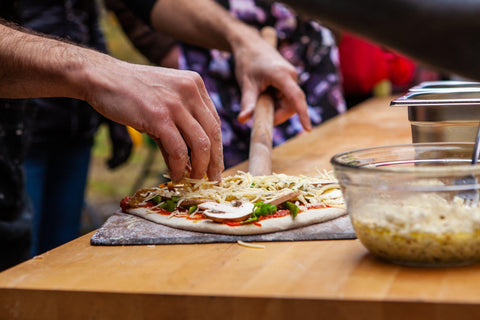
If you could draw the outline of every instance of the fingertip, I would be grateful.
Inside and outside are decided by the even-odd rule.
[[[306,129],[304,130],[308,132],[312,131],[312,125],[310,119],[308,119],[305,121],[306,122],[302,124],[304,129]]]
[[[212,181],[221,182],[222,179],[221,174],[222,173],[218,173],[211,176],[208,176],[209,180]]]
[[[177,183],[181,182],[189,170],[186,161],[183,165],[179,164],[181,162],[177,160],[175,163],[170,162],[169,166],[170,170],[170,176],[173,183]]]
[[[217,161],[212,162],[207,172],[207,177],[208,175],[209,180],[214,181],[220,182],[222,179],[222,173],[224,169],[223,156],[224,155],[220,155],[216,160]]]
[[[244,88],[243,90],[241,106],[241,111],[237,117],[238,121],[242,123],[242,124],[247,122],[253,115],[253,111],[254,111],[258,98],[258,92],[257,90],[252,88],[248,89],[249,88]]]
[[[256,105],[256,102],[252,103],[245,104],[238,116],[238,120],[242,123],[245,123],[250,120],[253,116]]]
[[[308,104],[307,104],[305,95],[302,90],[296,97],[293,102],[294,102],[296,106],[296,110],[299,116],[301,124],[305,130],[305,131],[310,132],[312,129],[312,125],[309,113],[308,112]]]
[[[237,118],[237,119],[240,123],[244,124],[251,118],[252,114],[252,112],[250,111],[244,111],[240,112]]]
[[[175,184],[179,183],[182,179],[183,175],[179,175],[178,173],[174,173],[173,171],[170,171],[170,175],[171,181]]]

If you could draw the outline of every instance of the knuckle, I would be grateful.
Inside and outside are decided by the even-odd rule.
[[[297,76],[297,71],[295,67],[290,63],[286,62],[288,63],[284,63],[281,65],[281,69],[287,73],[291,76]]]
[[[221,124],[217,122],[212,122],[210,128],[211,132],[210,137],[210,141],[211,139],[212,143],[217,145],[222,143]]]
[[[208,152],[211,148],[211,144],[210,140],[206,137],[202,137],[198,139],[196,145],[196,149],[197,147],[199,151],[204,152]]]
[[[197,72],[191,71],[185,71],[185,76],[182,80],[181,86],[185,89],[193,89],[197,88],[200,84],[203,84],[203,81],[201,77]]]
[[[291,102],[295,102],[295,101],[299,102],[304,101],[306,100],[306,96],[303,90],[296,84],[292,86],[291,85],[290,90],[286,96],[289,101]]]
[[[288,70],[291,76],[295,79],[296,79],[298,75],[297,71],[293,65],[289,65],[289,70]]]
[[[196,85],[194,81],[191,77],[187,76],[182,78],[179,84],[179,88],[180,92],[190,92],[196,88]]]
[[[221,134],[221,123],[214,121],[213,121],[209,124],[210,126],[211,132],[213,133],[212,136],[220,136]]]
[[[306,96],[304,92],[300,89],[301,90],[297,90],[294,94],[294,99],[299,100],[305,100],[306,98]]]
[[[161,123],[163,123],[169,120],[170,118],[170,113],[168,109],[169,108],[165,108],[157,107],[152,110],[152,113],[151,118],[148,119],[154,121],[158,121]]]
[[[189,73],[192,79],[195,83],[203,83],[202,77],[201,77],[199,73],[192,71],[189,72]]]
[[[177,146],[171,150],[169,154],[169,158],[173,161],[180,163],[186,162],[186,161],[188,158],[188,151],[186,147],[187,146]]]

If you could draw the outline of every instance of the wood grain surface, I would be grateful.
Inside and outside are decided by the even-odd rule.
[[[358,240],[338,240],[264,243],[265,249],[246,248],[235,243],[109,247],[89,246],[91,233],[0,274],[0,319],[370,319],[475,319],[480,317],[480,264],[451,268],[417,268],[400,266],[384,262],[371,256]],[[307,173],[330,166],[328,161],[335,153],[361,147],[410,142],[410,129],[405,109],[388,108],[390,98],[371,100],[313,130],[310,134],[303,135],[273,150],[273,171],[291,174]],[[243,164],[225,174],[248,166]]]

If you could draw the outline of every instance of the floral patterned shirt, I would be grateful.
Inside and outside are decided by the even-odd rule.
[[[306,96],[310,118],[314,126],[346,110],[345,102],[343,97],[339,67],[338,51],[332,32],[314,21],[304,20],[283,4],[249,0],[232,0],[221,3],[230,10],[231,14],[247,23],[260,29],[268,25],[276,28],[278,40],[278,50],[287,60],[295,66],[298,74],[299,83]],[[221,118],[225,165],[226,169],[247,159],[250,140],[251,123],[243,124],[238,122],[237,117],[241,108],[241,93],[234,74],[234,63],[230,54],[216,50],[209,50],[190,45],[182,44],[182,54],[179,63],[181,69],[192,70],[197,72],[203,77],[205,84]],[[274,128],[273,137],[274,146],[281,144],[290,138],[303,131],[297,115]]]

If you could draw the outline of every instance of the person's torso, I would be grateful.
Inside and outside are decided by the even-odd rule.
[[[95,0],[16,0],[22,22],[24,27],[46,34],[56,36],[81,45],[93,48],[100,51],[105,51],[104,39],[99,27],[99,11]],[[91,143],[101,119],[100,115],[85,102],[67,98],[43,98],[39,99],[29,99],[26,103],[31,112],[27,115],[28,119],[28,125],[31,129],[31,136],[29,140],[29,148],[38,148],[52,144],[57,145],[77,143]]]
[[[277,30],[278,48],[279,52],[296,68],[300,85],[306,96],[312,123],[316,125],[346,110],[342,92],[338,61],[338,52],[334,37],[330,31],[316,22],[299,18],[296,14],[287,7],[280,3],[258,0],[216,0],[229,10],[232,15],[247,23],[259,29],[265,26],[272,26]],[[231,149],[240,149],[239,145],[247,148],[250,131],[248,127],[239,123],[236,119],[241,108],[241,93],[234,74],[235,66],[230,54],[216,50],[209,50],[186,44],[182,44],[182,56],[179,61],[181,69],[193,70],[200,73],[222,119],[222,131],[224,146],[224,150],[228,150],[228,145],[236,146]],[[303,130],[297,115],[275,128],[273,138],[275,146],[292,137]],[[238,152],[245,153],[245,149]]]

